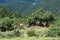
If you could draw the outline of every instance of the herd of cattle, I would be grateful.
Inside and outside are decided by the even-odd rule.
[[[46,27],[50,27],[54,25],[50,24],[46,23],[48,22],[42,22],[42,24],[41,24],[38,22],[37,21],[35,25],[31,24],[29,27],[33,26],[31,27],[35,26]],[[18,24],[19,29],[20,28],[24,28],[24,24],[23,23],[19,23],[21,24]]]

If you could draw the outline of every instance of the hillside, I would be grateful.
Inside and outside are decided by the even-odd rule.
[[[17,12],[11,10],[5,7],[0,5],[0,18],[7,17],[21,17],[21,14]]]
[[[46,10],[51,11],[54,13],[59,14],[60,12],[59,13],[60,9],[60,4],[59,6],[60,0],[39,0],[33,1],[35,0],[31,1],[33,0],[24,0],[26,1],[22,0],[11,0],[2,4],[4,5],[2,6],[5,6],[15,11],[21,12],[21,13],[25,14],[29,14],[34,12],[38,10],[38,9],[42,9]]]
[[[60,13],[59,15],[60,11],[60,7],[59,3],[60,5],[60,0],[0,0],[0,40],[60,40]]]

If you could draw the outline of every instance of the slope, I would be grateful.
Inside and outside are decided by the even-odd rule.
[[[42,0],[34,1],[22,0],[10,0],[10,1],[3,4],[3,6],[5,6],[13,10],[13,11],[17,11],[20,12],[25,15],[25,14],[29,14],[33,13],[39,9],[41,9],[53,12],[54,13],[57,15],[60,13],[60,7],[59,3],[60,5],[60,0]]]

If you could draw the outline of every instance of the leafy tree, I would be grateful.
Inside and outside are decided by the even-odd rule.
[[[8,17],[4,17],[6,18],[2,18],[0,21],[0,27],[1,31],[4,31],[13,30],[14,28],[12,24],[13,24],[12,20]]]
[[[53,22],[54,20],[54,16],[51,12],[42,10],[38,10],[37,12],[33,13],[29,16],[28,15],[27,21],[28,23],[32,23],[37,21],[37,20],[41,22],[44,21],[49,22]]]

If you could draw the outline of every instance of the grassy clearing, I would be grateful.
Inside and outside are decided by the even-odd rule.
[[[42,38],[33,37],[23,38],[20,37],[16,38],[0,38],[0,40],[60,40],[60,38],[56,37],[40,37]]]

